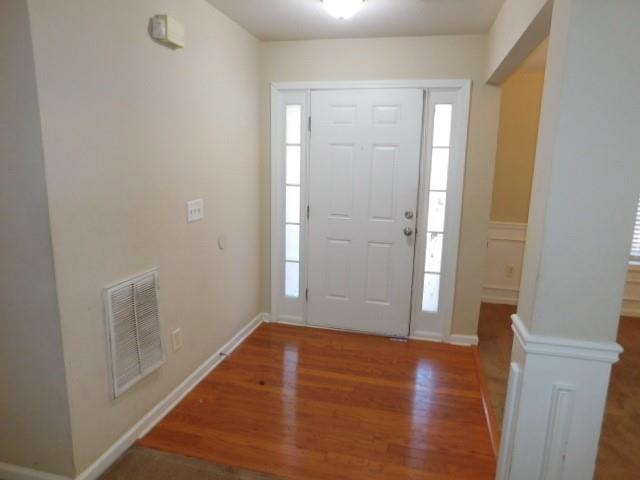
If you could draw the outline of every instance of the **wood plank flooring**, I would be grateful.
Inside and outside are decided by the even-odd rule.
[[[489,436],[472,349],[418,341],[398,342],[388,338],[276,324],[263,324],[227,359],[197,387],[154,429],[138,444],[148,447],[295,480],[408,479],[494,479],[496,461]]]

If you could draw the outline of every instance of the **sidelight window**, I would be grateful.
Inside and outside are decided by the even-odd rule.
[[[285,174],[285,261],[284,276],[285,296],[295,298],[299,297],[300,293],[300,240],[301,218],[301,162],[302,140],[302,105],[286,105],[286,121]]]
[[[439,303],[445,233],[448,176],[451,145],[451,137],[453,104],[436,104],[434,116],[429,180],[426,195],[428,206],[424,276],[422,306],[423,312],[436,313],[439,309]]]
[[[640,262],[640,200],[638,206],[636,217],[636,221],[633,234],[633,238],[631,252],[631,260],[634,262]]]

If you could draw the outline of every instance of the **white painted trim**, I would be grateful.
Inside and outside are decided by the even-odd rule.
[[[489,224],[490,228],[499,229],[522,231],[526,232],[527,228],[527,223],[519,222],[494,221],[490,221]]]
[[[531,334],[518,315],[515,314],[511,316],[512,322],[512,327],[516,336],[524,351],[528,354],[562,357],[582,360],[586,360],[609,363],[614,363],[618,361],[620,355],[623,351],[623,348],[615,342],[597,342],[558,337]]]
[[[516,421],[520,402],[522,371],[521,366],[516,362],[512,362],[510,366],[510,373],[508,381],[502,430],[501,446],[498,459],[498,465],[497,480],[507,480],[511,467],[511,462],[514,445]]]
[[[622,349],[613,341],[600,342],[577,340],[552,336],[531,334],[518,316],[513,315],[513,326],[515,334],[512,351],[512,367],[510,373],[497,480],[517,480],[526,479],[547,480],[563,478],[580,479],[592,478],[602,419],[611,370],[611,364],[617,360]]]
[[[526,243],[527,223],[508,222],[499,222],[493,221],[489,223],[488,236],[488,241],[500,241]]]
[[[298,323],[301,318],[305,324],[307,305],[304,297],[307,283],[307,257],[308,221],[304,213],[308,202],[308,166],[310,133],[306,127],[309,117],[309,91],[304,89],[279,90],[272,83],[271,92],[271,122],[270,126],[271,170],[270,192],[271,190],[270,227],[271,249],[270,253],[271,263],[270,271],[271,289],[271,302],[270,311],[273,319],[284,319]],[[285,219],[286,191],[285,183],[286,175],[286,105],[296,104],[302,106],[301,159],[300,205],[301,214],[300,223],[299,282],[299,297],[286,297],[284,293],[285,257]]]
[[[482,298],[482,302],[490,304],[502,305],[517,306],[517,299],[511,299],[498,296],[494,296],[488,295],[483,294]]]
[[[305,318],[288,315],[280,314],[277,319],[273,320],[274,323],[301,326],[310,326],[306,323]]]
[[[472,346],[478,344],[478,337],[474,335],[450,335],[447,340],[440,334],[436,332],[420,331],[415,331],[408,337],[410,340],[431,342],[438,343],[446,343],[461,346]],[[374,333],[360,332],[330,327],[320,326],[281,320],[273,323],[323,330],[327,330],[345,332],[357,334],[376,335],[376,336],[389,337],[388,335],[378,335]],[[268,318],[268,314],[264,314]],[[267,322],[271,320],[263,320]]]
[[[280,236],[278,231],[274,228],[274,224],[279,226],[280,222],[278,217],[274,215],[279,195],[277,189],[273,186],[278,184],[280,177],[277,162],[279,155],[279,146],[275,140],[279,138],[281,125],[281,121],[279,120],[280,98],[276,89],[272,84],[270,96],[270,167],[271,171],[270,180],[270,257],[271,261],[270,268],[270,314],[273,319],[278,318],[279,308],[279,297],[278,293],[281,287],[281,271],[278,266],[274,266],[273,262],[279,260],[280,256]]]
[[[95,480],[103,473],[139,438],[145,435],[159,422],[190,392],[230,354],[269,316],[261,312],[255,317],[219,349],[199,366],[196,370],[138,421],[135,425],[122,436],[94,462],[86,469],[74,478],[76,480]],[[0,464],[0,476],[6,480],[69,480],[65,478],[12,466],[15,470],[8,470],[5,464]],[[35,472],[37,475],[27,476],[28,472]]]
[[[424,115],[423,136],[420,182],[420,192],[418,200],[417,231],[415,246],[412,307],[411,315],[410,336],[416,331],[425,331],[439,333],[445,341],[449,342],[452,328],[462,214],[470,106],[470,93],[471,81],[458,88],[440,89],[427,89]],[[444,235],[447,239],[442,254],[441,278],[438,311],[433,313],[422,311],[422,296],[424,281],[424,271],[427,237],[428,203],[429,199],[427,186],[430,181],[434,109],[437,103],[451,103],[454,108],[451,137]]]
[[[477,335],[468,335],[452,334],[449,338],[449,343],[453,345],[464,346],[475,346],[479,344],[479,340]]]
[[[516,306],[518,302],[519,288],[517,287],[506,285],[483,285],[482,302],[487,303],[509,305]]]
[[[291,82],[271,82],[272,89],[279,90],[332,90],[336,89],[397,88],[447,89],[445,90],[470,88],[471,84],[471,80],[463,79],[435,79],[431,80],[383,80],[361,81],[313,81]]]
[[[448,305],[444,320],[437,319],[438,334],[429,334],[447,339],[451,333],[453,317],[453,302],[457,271],[458,248],[461,223],[462,197],[467,148],[470,110],[471,80],[465,79],[434,79],[432,80],[394,80],[348,81],[271,82],[271,146],[271,223],[271,303],[270,310],[273,321],[303,325],[307,324],[306,302],[303,308],[295,308],[296,312],[288,311],[288,307],[283,308],[282,276],[281,267],[284,263],[283,240],[280,230],[281,220],[283,213],[283,203],[278,190],[282,175],[283,156],[278,143],[283,131],[282,118],[279,112],[282,106],[282,99],[287,95],[307,95],[306,108],[307,114],[309,107],[309,95],[312,90],[404,88],[416,88],[423,89],[429,94],[441,95],[452,94],[457,95],[455,102],[458,111],[455,118],[457,132],[452,142],[452,150],[459,159],[456,163],[459,171],[450,172],[450,177],[456,185],[449,190],[450,197],[456,201],[448,201],[447,222],[453,225],[447,230],[451,233],[448,245],[452,255],[443,271],[448,273],[447,283],[451,292],[441,291],[441,300]],[[307,222],[304,218],[301,227],[301,295],[306,284],[306,266]],[[301,187],[304,205],[308,205],[308,178],[303,174]],[[413,312],[417,311],[414,302],[410,323],[410,334],[414,335],[413,331],[415,320]],[[304,147],[303,159],[308,172],[309,149]],[[413,291],[421,294],[422,281],[416,283],[414,276]],[[426,164],[426,149],[422,148],[421,166]],[[309,141],[309,135],[307,131],[306,146]],[[420,221],[420,208],[418,208],[418,221]],[[428,125],[423,125],[425,132]]]
[[[500,290],[508,292],[519,292],[519,288],[514,286],[504,285],[485,285],[484,289],[485,288],[495,290]]]
[[[413,340],[424,341],[436,342],[441,343],[445,341],[442,334],[437,332],[423,331],[413,331],[409,338]]]
[[[576,387],[572,385],[553,384],[551,404],[549,411],[549,415],[542,464],[543,480],[561,479],[563,475],[564,463],[564,459],[567,453],[567,444],[573,418],[574,408],[576,393]]]

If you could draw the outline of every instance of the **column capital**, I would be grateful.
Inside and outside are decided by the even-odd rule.
[[[612,364],[618,361],[623,349],[618,343],[610,341],[597,342],[560,337],[532,334],[517,314],[511,315],[512,323],[512,327],[515,337],[520,344],[523,350],[529,355],[533,354],[569,358],[581,360],[604,362]]]

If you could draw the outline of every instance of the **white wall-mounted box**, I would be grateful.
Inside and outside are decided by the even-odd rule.
[[[185,48],[185,26],[169,15],[155,15],[152,19],[151,36],[157,40],[168,45],[173,48]]]

